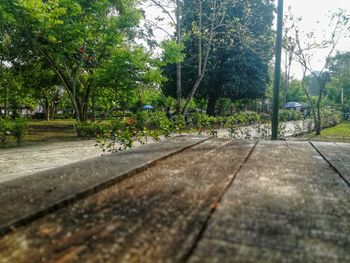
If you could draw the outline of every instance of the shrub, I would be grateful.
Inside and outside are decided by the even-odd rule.
[[[103,137],[110,129],[109,125],[100,123],[88,122],[76,122],[75,126],[76,128],[78,138],[79,137],[86,138]]]
[[[301,113],[294,110],[281,110],[279,113],[279,120],[283,122],[290,121],[294,121],[301,120],[303,119],[303,115]]]
[[[324,108],[322,108],[321,111],[321,127],[324,128],[334,126],[342,122],[342,114],[341,112],[334,109]]]
[[[21,142],[27,131],[27,128],[28,124],[26,119],[22,118],[18,118],[14,120],[12,127],[11,133],[15,138],[17,144],[18,146]]]
[[[13,128],[13,123],[7,118],[0,118],[0,141],[3,147],[4,147],[7,141],[9,134],[10,136]]]

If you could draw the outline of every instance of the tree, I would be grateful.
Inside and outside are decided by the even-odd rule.
[[[189,10],[183,17],[182,27],[184,34],[188,36],[185,41],[185,60],[183,64],[183,80],[183,94],[187,96],[187,101],[183,110],[185,112],[191,97],[208,98],[208,105],[207,112],[212,115],[219,98],[239,99],[244,98],[254,98],[263,96],[268,78],[268,63],[272,56],[272,34],[271,27],[273,19],[273,6],[271,2],[258,0],[252,1],[196,1],[186,0],[184,4],[184,9]],[[166,74],[169,80],[164,89],[167,94],[174,96],[172,90],[174,70],[172,67],[166,67]]]
[[[350,109],[350,52],[339,52],[334,56],[329,58],[328,65],[328,69],[331,75],[332,79],[326,90],[327,97],[334,101],[336,105],[341,105],[342,112]]]
[[[327,82],[330,82],[330,75],[326,70],[329,64],[329,59],[334,52],[339,41],[342,37],[348,23],[348,18],[341,10],[340,12],[333,14],[329,26],[331,30],[330,36],[326,36],[322,41],[316,41],[314,32],[306,34],[306,38],[303,42],[298,24],[301,19],[294,19],[293,29],[294,27],[294,40],[296,44],[295,51],[296,60],[298,61],[302,68],[303,76],[302,86],[307,97],[310,105],[315,124],[315,129],[316,135],[320,135],[322,127],[321,118],[321,104]],[[313,101],[310,94],[305,81],[307,76],[307,71],[311,74],[317,82],[319,89],[316,102]],[[315,53],[323,49],[328,51],[323,67],[318,71],[315,70],[312,64],[312,59]]]
[[[50,68],[60,80],[61,84],[70,96],[77,120],[86,121],[90,98],[94,88],[95,73],[105,61],[109,59],[113,50],[119,46],[125,45],[128,39],[133,33],[133,29],[138,23],[141,15],[135,8],[134,1],[126,0],[75,1],[71,0],[53,0],[49,1],[37,0],[20,1],[16,0],[6,0],[0,4],[15,23],[16,30],[7,32],[15,39],[23,40],[13,44],[13,48],[33,55],[46,61]]]
[[[294,40],[291,36],[291,35],[293,28],[293,16],[291,13],[291,7],[289,7],[288,11],[290,12],[284,16],[284,24],[283,28],[284,30],[282,48],[283,48],[284,58],[283,62],[284,64],[284,72],[282,89],[283,93],[283,98],[282,105],[285,105],[287,101],[287,97],[291,76],[291,71],[292,65],[294,58],[294,53],[296,46],[296,44]]]
[[[142,47],[135,47],[131,49],[124,47],[120,47],[113,52],[110,59],[104,62],[98,70],[96,70],[94,87],[95,85],[98,89],[97,100],[101,102],[99,107],[105,107],[110,108],[114,107],[129,108],[132,101],[139,97],[140,94],[146,89],[158,89],[159,86],[164,79],[159,68],[159,61],[151,58],[151,54],[145,52]]]
[[[167,59],[165,63],[176,64],[176,98],[177,102],[176,113],[180,115],[182,105],[181,101],[182,97],[182,66],[183,56],[181,55],[182,49],[182,42],[181,21],[182,5],[182,1],[178,0],[168,0],[164,1],[156,0],[149,0],[154,6],[160,9],[170,22],[170,26],[175,27],[175,36],[165,28],[156,23],[152,21],[148,21],[152,26],[162,30],[167,33],[171,40],[164,43],[163,48],[167,55],[170,53],[173,59]],[[157,17],[157,21],[161,21],[165,18],[161,17]]]

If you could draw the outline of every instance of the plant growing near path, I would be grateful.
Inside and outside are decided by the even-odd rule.
[[[11,135],[12,127],[13,126],[11,121],[7,118],[0,118],[0,141],[3,147],[4,147],[7,141],[9,135]]]
[[[20,144],[27,131],[27,128],[28,124],[26,119],[22,118],[17,118],[13,123],[13,124],[12,128],[11,133],[15,138],[17,145],[21,145]]]

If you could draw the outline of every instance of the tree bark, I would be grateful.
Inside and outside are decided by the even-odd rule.
[[[45,119],[46,121],[50,121],[50,108],[49,101],[47,97],[44,97],[44,109]]]
[[[202,0],[199,0],[199,37],[198,42],[199,48],[199,52],[198,57],[199,55],[198,64],[198,75],[199,77],[202,73],[202,34],[202,12],[203,14],[202,5]]]
[[[91,119],[94,123],[96,120],[96,91],[95,89],[97,88],[93,87],[92,90],[92,117]]]
[[[209,35],[209,40],[208,40],[206,53],[202,66],[202,70],[195,83],[192,88],[192,89],[187,98],[184,106],[182,110],[182,114],[185,115],[188,109],[189,104],[197,90],[204,77],[206,70],[207,66],[212,43],[214,36],[215,25],[216,19],[216,8],[217,8],[216,4],[216,0],[215,0],[213,4],[213,14],[212,18],[211,27]]]
[[[182,80],[181,63],[177,63],[176,66],[176,86],[177,106],[176,113],[177,115],[181,114],[181,110],[182,104],[181,105],[182,89]],[[181,13],[180,6],[180,0],[176,0],[176,41],[178,45],[181,43],[181,30],[180,11]]]
[[[213,94],[212,94],[209,96],[207,109],[207,113],[209,116],[213,116],[215,115],[215,111],[218,99],[218,96],[217,96]]]

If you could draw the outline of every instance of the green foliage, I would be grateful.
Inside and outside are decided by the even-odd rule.
[[[329,65],[328,67],[330,71],[331,77],[331,82],[327,85],[326,89],[326,93],[328,104],[333,106],[337,108],[341,108],[343,106],[342,110],[345,112],[350,112],[350,52],[345,52],[343,53],[338,53],[333,57],[329,58]],[[342,105],[341,95],[342,91],[344,95],[344,104]]]
[[[348,121],[345,122],[340,124],[335,126],[336,127],[329,128],[322,131],[322,136],[327,136],[342,137],[348,140],[350,140],[350,122]]]
[[[112,1],[110,0],[90,1],[56,0],[45,1],[41,0],[5,0],[0,3],[0,10],[4,10],[9,19],[4,23],[4,33],[8,34],[12,40],[11,49],[17,51],[7,56],[16,61],[21,61],[22,65],[42,63],[55,74],[61,85],[68,93],[75,96],[69,96],[72,100],[71,105],[77,114],[77,118],[82,121],[86,121],[91,96],[96,97],[95,93],[99,74],[97,70],[105,70],[115,64],[120,54],[119,61],[128,59],[126,53],[131,53],[134,57],[139,56],[139,63],[149,64],[149,60],[143,60],[142,51],[130,44],[141,16],[141,12],[137,10],[135,1],[123,0]],[[133,75],[125,73],[114,75],[114,79],[123,76],[123,80],[133,80],[135,76],[141,74],[142,78],[147,80],[155,78],[157,74],[152,70],[150,65],[149,69],[132,70]],[[129,62],[121,63],[121,67],[127,67]],[[138,82],[139,78],[133,81]]]
[[[211,39],[210,35],[214,9],[211,1],[201,1],[203,9],[202,20],[202,29],[199,28],[199,1],[190,0],[183,3],[183,14],[181,22],[182,34],[188,36],[183,39],[185,47],[183,51],[185,55],[182,74],[183,84],[182,93],[184,97],[189,95],[198,77],[198,64],[201,56],[204,65],[208,42],[211,41],[207,66],[201,83],[195,96],[200,99],[204,98],[209,100],[207,111],[210,115],[215,115],[216,106],[220,98],[238,99],[243,98],[259,98],[263,96],[269,79],[268,74],[268,64],[273,53],[273,36],[272,27],[274,7],[272,1],[251,0],[247,1],[217,1],[215,6],[218,16],[214,22],[219,24],[214,31]],[[176,97],[176,92],[174,88],[176,84],[176,67],[172,63],[163,68],[168,80],[162,88],[166,95]],[[199,46],[199,37],[202,37],[202,50],[200,55]]]
[[[324,128],[334,126],[342,122],[343,118],[341,112],[337,110],[330,108],[322,108],[321,111],[321,127]]]
[[[15,139],[17,146],[19,146],[27,132],[28,126],[28,121],[24,118],[17,118],[13,120],[14,119],[6,118],[0,118],[0,141],[2,145],[2,147],[5,147],[11,135]]]
[[[77,121],[75,125],[76,131],[77,131],[77,135],[78,137],[87,138],[91,138],[102,137],[109,132],[110,127],[108,124],[93,122],[81,122]]]
[[[181,63],[184,61],[185,55],[183,52],[184,48],[184,45],[182,44],[178,44],[176,41],[172,40],[168,40],[163,42],[162,41],[163,55],[164,62],[168,64]]]
[[[13,129],[13,124],[11,120],[7,118],[0,118],[0,141],[3,147],[4,147],[8,139],[8,136],[12,134],[11,133]]]
[[[123,150],[130,148],[132,148],[135,141],[139,141],[139,142],[143,143],[142,139],[144,136],[144,131],[137,128],[135,119],[131,118],[128,119],[117,119],[111,120],[111,130],[110,134],[109,141],[105,141],[102,145],[104,152],[106,149],[111,152]]]
[[[327,128],[323,130],[321,135],[319,136],[315,136],[315,133],[306,135],[307,139],[324,141],[339,142],[344,142],[349,143],[350,141],[350,121],[346,121],[342,123],[332,127]]]
[[[26,119],[24,118],[16,118],[13,123],[12,130],[11,134],[14,136],[18,146],[21,142],[27,131],[28,123]]]
[[[279,112],[279,120],[282,122],[293,121],[302,120],[303,118],[303,114],[294,110],[282,110],[280,111]]]

